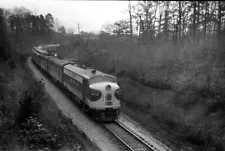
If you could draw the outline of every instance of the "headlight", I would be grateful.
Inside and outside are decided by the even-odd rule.
[[[90,100],[92,101],[96,101],[100,99],[102,95],[102,94],[99,90],[91,89],[90,90]]]
[[[110,91],[111,89],[111,85],[108,85],[105,87],[106,91]]]

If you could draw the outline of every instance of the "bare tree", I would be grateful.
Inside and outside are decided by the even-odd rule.
[[[168,31],[169,25],[169,7],[170,1],[166,1],[165,4],[166,2],[166,6],[164,20],[165,20],[164,25],[164,30],[165,42],[169,41],[168,40],[168,33],[169,29]]]
[[[197,4],[196,3],[198,2],[194,1],[193,2],[192,6],[193,4],[193,32],[192,30],[193,34],[193,40],[195,43],[196,37],[196,6]]]
[[[128,7],[129,11],[130,23],[130,44],[132,42],[133,30],[132,23],[132,19],[131,6],[130,0],[129,0],[129,4]]]
[[[58,30],[60,34],[61,33],[64,37],[66,33],[66,30],[64,26],[60,26]]]
[[[55,18],[54,21],[54,29],[57,33],[58,31],[58,30],[61,25],[61,24],[58,18]]]

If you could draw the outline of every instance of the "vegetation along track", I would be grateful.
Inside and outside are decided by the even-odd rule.
[[[155,146],[149,144],[142,139],[142,138],[138,136],[133,132],[125,126],[119,122],[117,121],[114,122],[116,123],[104,123],[104,125],[103,126],[115,136],[122,144],[126,146],[127,150],[136,151],[159,151],[153,147]]]

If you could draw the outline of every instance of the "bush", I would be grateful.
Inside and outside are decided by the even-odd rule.
[[[44,93],[44,88],[43,84],[35,81],[30,87],[29,90],[25,91],[25,92],[22,98],[19,102],[20,104],[19,115],[17,119],[19,124],[25,122],[28,117],[32,116],[36,116],[39,112],[42,104],[40,98],[43,97]]]
[[[200,151],[201,150],[210,151],[224,151],[224,147],[223,143],[218,140],[213,136],[207,132],[207,129],[201,126],[199,127],[189,127],[186,132],[183,133],[186,134],[184,137],[185,140],[191,142],[191,143],[196,145],[199,146]]]
[[[59,147],[57,140],[57,135],[51,135],[43,126],[41,122],[37,118],[30,116],[30,117],[26,119],[26,121],[21,124],[21,129],[19,132],[20,136],[19,139],[19,143],[20,141],[22,145],[27,145],[31,148],[35,148],[46,147],[46,146],[48,147],[55,148]]]

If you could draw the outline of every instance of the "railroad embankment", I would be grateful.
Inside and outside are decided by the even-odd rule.
[[[74,125],[70,123],[70,119],[64,117],[48,95],[45,93],[43,85],[38,81],[35,80],[26,65],[27,58],[30,54],[32,47],[43,44],[66,38],[50,29],[50,26],[45,26],[47,21],[43,18],[41,22],[39,16],[45,15],[43,14],[35,15],[29,10],[23,7],[19,8],[11,9],[6,9],[0,8],[0,86],[0,150],[36,150],[46,148],[46,150],[61,150],[90,150],[95,146],[86,139],[83,134],[78,131]],[[33,22],[33,26],[27,26],[27,22]],[[53,19],[52,14],[47,14]],[[53,39],[54,36],[57,39]]]
[[[45,91],[42,82],[36,81],[29,69],[26,65],[26,57],[21,55],[22,60],[9,61],[5,61],[0,64],[0,84],[1,88],[0,109],[0,150],[21,150],[40,149],[47,148],[51,150],[90,150],[95,147],[85,135],[76,128],[73,124],[70,118],[66,117],[51,98]]]
[[[163,138],[165,142],[175,145],[179,148],[183,148],[197,150],[224,150],[224,112],[225,105],[224,100],[224,89],[223,87],[224,79],[222,75],[223,68],[217,65],[213,66],[209,65],[215,60],[215,55],[208,56],[208,58],[204,56],[206,50],[210,52],[209,47],[191,45],[186,48],[177,56],[174,51],[170,52],[173,46],[156,48],[137,48],[134,46],[132,51],[128,52],[130,47],[124,43],[113,40],[109,41],[102,39],[99,41],[86,41],[76,42],[72,44],[62,45],[56,50],[60,56],[74,60],[78,63],[82,63],[107,73],[117,76],[124,93],[124,97],[122,101],[122,111],[128,114],[147,128],[157,137]],[[191,56],[192,62],[188,61],[189,55],[187,48],[196,52]],[[173,59],[174,55],[178,59]],[[182,61],[174,61],[176,60],[184,60]]]

